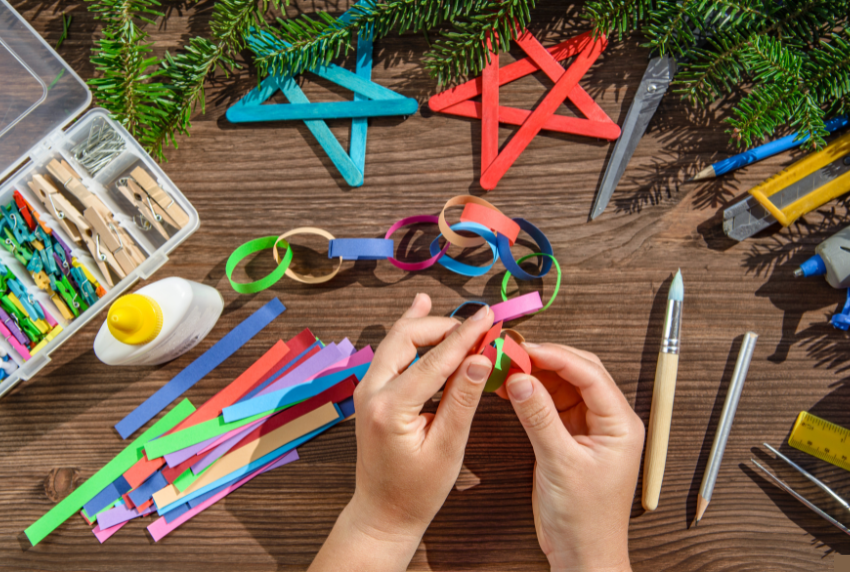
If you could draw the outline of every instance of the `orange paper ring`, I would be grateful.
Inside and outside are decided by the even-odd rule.
[[[496,233],[504,235],[509,241],[510,245],[514,244],[521,230],[519,224],[497,210],[474,203],[467,203],[459,219],[464,222],[472,222],[480,224]]]
[[[320,236],[330,241],[336,238],[325,230],[313,227],[301,227],[289,231],[280,235],[277,239],[273,247],[273,253],[275,261],[279,264],[279,257],[277,245],[281,240],[285,240],[291,236],[298,234],[310,234]],[[339,257],[339,262],[336,268],[330,273],[326,275],[317,277],[301,275],[296,273],[288,267],[285,272],[286,276],[300,283],[313,284],[318,284],[326,282],[335,277],[342,267],[343,258]]]
[[[491,209],[502,215],[500,210],[487,201],[478,197],[467,195],[460,195],[448,200],[440,214],[438,223],[440,231],[445,238],[451,243],[457,246],[464,248],[474,247],[485,244],[486,240],[481,237],[465,237],[453,231],[447,222],[445,216],[445,210],[451,207],[464,205],[472,203]]]

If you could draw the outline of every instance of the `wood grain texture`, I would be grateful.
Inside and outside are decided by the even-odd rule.
[[[794,281],[791,271],[813,253],[816,244],[846,224],[847,204],[833,202],[786,230],[773,229],[740,245],[723,239],[719,215],[728,203],[802,153],[783,154],[698,187],[680,184],[708,163],[735,152],[723,130],[727,104],[696,112],[668,93],[657,112],[605,214],[591,224],[586,221],[612,144],[547,132],[537,135],[487,199],[509,215],[530,219],[549,236],[565,273],[560,294],[550,310],[514,325],[530,340],[569,344],[598,354],[642,419],[647,422],[670,273],[681,266],[686,288],[681,355],[664,484],[658,510],[645,514],[635,500],[629,545],[635,571],[830,571],[835,552],[850,553],[850,540],[761,477],[748,462],[764,441],[780,446],[800,409],[850,427],[850,338],[826,323],[846,295],[818,279]],[[104,465],[123,446],[112,426],[273,295],[289,309],[273,324],[186,394],[197,405],[208,399],[279,339],[293,336],[307,325],[325,341],[349,337],[359,347],[377,344],[418,291],[432,295],[435,314],[445,315],[465,299],[497,301],[501,271],[470,280],[436,268],[409,275],[384,262],[347,263],[334,281],[313,287],[285,279],[268,291],[250,297],[235,294],[224,277],[225,260],[237,245],[254,238],[312,224],[341,237],[380,237],[398,218],[419,213],[437,214],[448,197],[469,192],[479,195],[481,122],[423,112],[408,118],[371,119],[364,187],[347,187],[303,123],[229,124],[223,112],[257,84],[249,67],[244,72],[212,82],[205,113],[196,116],[190,138],[181,138],[164,169],[200,212],[201,227],[153,278],[177,275],[217,287],[226,299],[226,311],[208,338],[185,356],[157,368],[112,368],[99,363],[91,350],[99,319],[54,353],[52,365],[0,402],[0,568],[19,570],[269,571],[306,569],[354,489],[354,425],[341,424],[299,450],[303,460],[259,477],[153,546],[144,535],[145,518],[131,523],[101,547],[80,518],[73,518],[37,547],[22,552],[17,536],[71,489]],[[410,570],[546,570],[535,535],[530,500],[533,451],[509,404],[490,394],[483,399],[472,428],[464,465],[481,483],[462,492],[453,491],[423,539]],[[614,40],[579,83],[617,123],[623,122],[649,55],[636,39]],[[698,491],[743,333],[750,330],[761,334],[708,511],[698,528],[691,529]],[[439,89],[422,68],[425,39],[405,35],[376,41],[373,80],[423,103]],[[82,3],[47,5],[31,0],[13,2],[51,45],[60,37],[62,9],[74,14],[71,33],[59,52],[84,78],[93,77],[89,51],[97,26]],[[575,6],[544,0],[534,14],[533,32],[548,47],[585,29]],[[207,34],[209,11],[170,4],[169,25],[151,31],[159,52],[176,49],[192,35]],[[540,73],[501,87],[500,104],[530,109],[553,84]],[[325,273],[334,266],[321,239],[296,239],[295,271]],[[782,446],[782,450],[847,497],[850,491],[847,473]],[[425,258],[435,228],[424,227],[396,236],[403,258]],[[351,95],[311,75],[302,85],[311,101],[343,100]],[[273,269],[272,256],[262,256],[238,271],[240,279],[257,279]],[[817,503],[827,500],[778,466],[776,470]],[[519,285],[551,295],[553,278]],[[332,130],[345,145],[351,122],[332,121]],[[297,2],[289,13],[324,7],[322,3]],[[515,130],[500,128],[500,144]],[[528,251],[527,242],[514,248],[517,256]]]

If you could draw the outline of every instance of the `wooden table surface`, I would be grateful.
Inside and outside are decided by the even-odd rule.
[[[720,228],[721,211],[749,188],[793,160],[785,153],[710,184],[682,185],[699,167],[734,152],[724,132],[729,100],[707,110],[694,110],[668,93],[641,142],[604,216],[590,224],[586,220],[612,144],[552,133],[536,137],[488,199],[510,216],[530,219],[548,235],[565,274],[557,300],[547,313],[517,321],[515,327],[531,340],[569,344],[598,354],[644,421],[648,420],[665,300],[672,272],[681,267],[686,289],[681,360],[666,473],[658,511],[645,514],[636,498],[629,535],[634,571],[830,570],[836,553],[850,553],[850,539],[764,479],[748,460],[767,457],[761,443],[782,444],[801,409],[850,427],[849,338],[826,323],[845,298],[822,279],[793,279],[793,269],[846,220],[846,204],[831,203],[787,230],[773,229],[741,244],[726,240]],[[422,112],[411,117],[370,120],[365,186],[349,189],[302,122],[230,125],[223,112],[256,84],[250,66],[230,79],[219,77],[207,94],[207,111],[197,116],[189,138],[181,138],[163,168],[198,210],[202,226],[153,278],[178,275],[217,287],[227,306],[211,335],[189,353],[162,367],[112,368],[99,363],[91,349],[102,315],[54,354],[50,367],[0,401],[0,567],[18,570],[304,570],[354,490],[355,454],[354,423],[340,425],[300,448],[301,461],[259,477],[154,545],[144,534],[148,518],[132,522],[101,547],[81,518],[76,515],[36,547],[22,551],[19,534],[78,484],[98,470],[124,446],[112,426],[248,315],[276,295],[288,308],[282,316],[185,395],[198,405],[214,394],[276,341],[309,327],[325,342],[349,337],[357,347],[376,346],[417,292],[430,293],[436,314],[445,315],[464,300],[498,301],[501,265],[482,278],[466,279],[439,267],[407,274],[384,262],[347,263],[335,280],[317,287],[286,280],[255,296],[236,295],[224,275],[225,260],[235,247],[251,239],[306,225],[323,227],[338,237],[377,237],[402,216],[438,213],[447,199],[459,194],[485,195],[479,186],[480,122]],[[474,421],[465,459],[467,477],[481,484],[449,495],[411,563],[411,570],[545,570],[546,562],[535,537],[530,498],[533,451],[508,402],[486,394]],[[753,330],[760,336],[709,510],[699,528],[689,529],[701,480],[743,332]],[[635,39],[613,42],[580,83],[615,121],[621,124],[645,67],[647,52]],[[409,35],[376,42],[374,80],[424,104],[438,87],[422,68],[425,39]],[[84,79],[94,76],[88,58],[97,26],[82,3],[12,2],[51,44],[60,36],[62,10],[74,15],[70,35],[59,52]],[[208,4],[189,10],[174,2],[167,26],[151,31],[159,50],[175,50],[191,35],[208,34]],[[576,7],[543,0],[535,12],[533,30],[549,46],[586,29]],[[551,84],[535,75],[501,88],[502,104],[532,108]],[[850,493],[846,473],[785,446],[781,449],[843,493]],[[296,252],[297,269],[329,270],[322,241],[303,238]],[[435,232],[425,227],[395,237],[408,247],[408,259],[422,259]],[[351,96],[314,76],[303,82],[308,96],[317,102]],[[244,281],[272,270],[271,256],[260,256],[237,273]],[[777,465],[776,469],[815,501],[826,504],[824,497]],[[551,296],[555,276],[520,285]],[[350,124],[334,120],[332,130],[346,143]],[[303,1],[288,11],[314,11],[317,5]],[[502,142],[513,132],[503,127]]]

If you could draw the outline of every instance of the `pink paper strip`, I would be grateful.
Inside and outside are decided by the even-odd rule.
[[[154,510],[153,505],[140,513],[136,508],[129,508],[125,505],[118,505],[113,508],[98,515],[97,518],[98,525],[102,531],[116,525],[148,514]]]
[[[494,314],[494,323],[505,322],[533,313],[539,310],[543,307],[539,292],[534,291],[491,306]]]
[[[297,450],[292,450],[278,459],[253,472],[242,479],[224,489],[206,501],[188,511],[176,519],[169,523],[162,517],[150,524],[147,528],[155,542],[157,542],[168,534],[187,521],[214,504],[258,475],[293,461],[298,460],[298,455]]]
[[[412,263],[404,262],[400,261],[393,257],[388,259],[390,263],[405,271],[420,271],[428,268],[436,263],[447,251],[451,245],[447,240],[445,245],[439,253],[423,261]],[[431,215],[420,215],[404,218],[402,219],[389,228],[384,238],[387,239],[399,229],[405,226],[422,223],[435,224],[439,224],[439,217]]]
[[[101,524],[99,523],[91,530],[101,544],[103,543],[118,531],[132,519],[150,514],[156,510],[154,505],[153,505],[140,514],[137,514],[129,519],[111,526],[105,528],[101,528]],[[102,513],[102,515],[107,513]]]

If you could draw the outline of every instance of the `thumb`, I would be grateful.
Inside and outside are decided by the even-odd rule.
[[[535,376],[523,374],[513,374],[506,382],[507,392],[514,409],[526,432],[534,449],[538,463],[545,467],[554,461],[563,457],[566,449],[571,448],[577,444],[564,426],[551,396],[541,382]]]
[[[447,382],[435,416],[431,431],[436,436],[448,447],[462,438],[464,447],[475,412],[488,377],[493,366],[486,357],[479,355],[474,355],[466,358]]]

